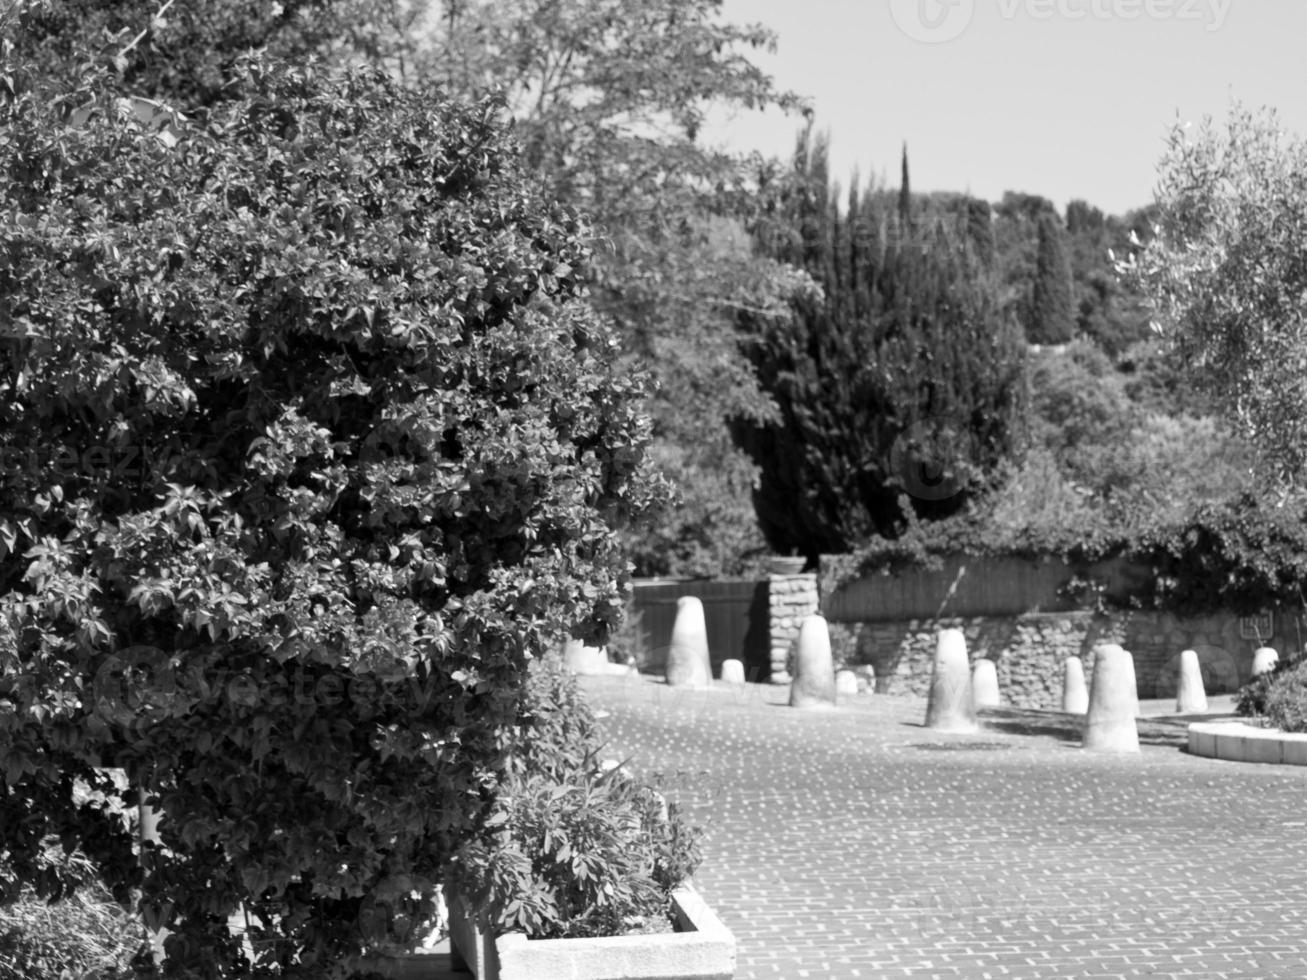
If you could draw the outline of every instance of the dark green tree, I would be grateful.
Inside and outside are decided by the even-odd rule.
[[[393,938],[392,926],[430,922],[433,897],[457,848],[479,832],[511,746],[526,666],[562,630],[596,638],[620,617],[628,562],[614,530],[657,494],[644,463],[648,432],[641,379],[617,365],[617,342],[584,298],[591,248],[576,215],[533,189],[491,103],[461,107],[434,88],[408,90],[377,71],[336,73],[245,63],[235,98],[163,135],[126,110],[133,93],[99,71],[53,80],[23,60],[0,61],[0,489],[0,850],[9,868],[0,883],[28,882],[49,898],[69,883],[41,859],[49,837],[85,851],[120,898],[139,886],[148,923],[168,928],[168,976],[325,976],[365,946]],[[120,814],[140,793],[160,811],[161,847],[146,847],[143,872]],[[238,906],[252,916],[255,964],[224,924]],[[78,792],[77,783],[106,793],[116,810]],[[105,777],[104,765],[125,771],[128,790]]]
[[[343,64],[366,62],[402,73],[411,65],[417,31],[429,5],[423,0],[208,0],[202,4],[183,0],[43,0],[11,6],[8,17],[0,12],[0,36],[10,37],[19,56],[28,58],[50,77],[71,77],[88,57],[116,73],[126,92],[162,101],[189,114],[240,96],[244,77],[239,68],[242,58],[259,49],[269,58],[300,64],[312,59]]]
[[[992,268],[995,260],[996,245],[992,217],[992,209],[987,201],[968,197],[965,203],[965,225],[966,239],[974,249],[977,257],[986,268]]]
[[[1057,215],[1045,212],[1038,218],[1038,241],[1035,276],[1032,286],[1029,318],[1026,325],[1026,334],[1028,342],[1040,344],[1058,344],[1067,342],[1073,337],[1075,325],[1072,273],[1065,242],[1065,234]]]
[[[910,228],[912,224],[912,202],[907,145],[905,141],[902,148],[898,214],[902,227]]]
[[[433,80],[464,102],[498,93],[530,169],[554,197],[587,215],[595,234],[590,298],[616,325],[630,366],[653,371],[658,387],[649,404],[660,458],[685,499],[654,534],[632,532],[632,553],[644,574],[735,572],[739,552],[762,549],[749,502],[753,471],[731,444],[725,420],[740,413],[766,419],[773,408],[754,383],[735,330],[735,312],[744,307],[780,314],[797,282],[791,271],[753,253],[746,227],[756,220],[761,160],[719,151],[701,138],[704,120],[714,109],[801,108],[801,99],[776,87],[752,56],[774,45],[774,36],[762,26],[731,24],[719,17],[720,0],[281,0],[44,0],[22,6],[12,31],[21,52],[45,64],[51,77],[70,77],[89,46],[134,94],[164,101],[192,115],[240,94],[239,58],[258,47],[285,61],[380,64],[398,79]]]
[[[802,179],[783,205],[790,233],[763,241],[766,250],[809,271],[824,291],[796,299],[789,321],[743,318],[750,335],[749,353],[761,384],[781,408],[779,425],[736,424],[737,439],[762,470],[755,502],[761,527],[774,549],[810,556],[846,551],[874,535],[897,535],[905,518],[901,502],[905,495],[918,517],[933,518],[952,513],[985,484],[986,476],[1015,449],[1024,393],[1024,348],[1016,322],[1001,310],[992,278],[951,227],[933,223],[920,234],[906,237],[895,220],[893,200],[882,193],[852,191],[842,207],[829,181],[824,143],[803,138],[796,154],[796,170]]]
[[[762,550],[748,499],[754,473],[731,443],[726,420],[740,416],[766,420],[774,408],[756,383],[740,347],[736,314],[743,310],[783,316],[790,293],[801,284],[790,270],[753,250],[747,229],[761,219],[759,190],[768,170],[761,160],[723,152],[701,138],[708,113],[772,107],[800,109],[801,99],[776,87],[752,57],[775,43],[764,26],[727,23],[716,0],[445,0],[424,43],[421,70],[459,94],[501,91],[530,167],[546,184],[551,194],[590,215],[597,233],[592,300],[617,326],[629,361],[652,371],[659,388],[650,405],[658,454],[685,501],[655,533],[633,537],[632,553],[642,574],[709,574],[735,571],[740,550]]]

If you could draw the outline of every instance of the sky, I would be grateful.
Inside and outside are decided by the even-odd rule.
[[[1061,208],[1077,197],[1115,215],[1150,202],[1168,130],[1177,123],[1201,123],[1206,116],[1223,123],[1232,104],[1275,107],[1285,128],[1307,135],[1307,4],[1299,0],[724,0],[724,17],[734,23],[762,23],[777,34],[777,51],[752,56],[780,85],[811,98],[817,129],[829,134],[832,174],[846,187],[854,170],[897,187],[901,148],[907,142],[913,191],[961,190],[995,202],[1010,189],[1047,196]],[[744,112],[716,118],[703,137],[734,149],[789,156],[802,121],[775,113]]]

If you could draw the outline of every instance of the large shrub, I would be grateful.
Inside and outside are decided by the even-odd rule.
[[[0,824],[0,857],[44,895],[62,883],[35,859],[49,834],[86,850],[120,899],[139,884],[148,923],[169,928],[167,972],[196,978],[269,973],[322,976],[400,922],[417,932],[451,853],[477,831],[505,762],[524,669],[544,638],[566,629],[595,637],[620,615],[625,564],[611,527],[643,509],[654,491],[642,464],[646,425],[634,406],[641,381],[613,369],[614,343],[582,299],[588,256],[578,221],[528,187],[489,103],[465,108],[366,72],[337,77],[246,64],[236,98],[191,123],[165,112],[166,134],[99,75],[83,75],[52,91],[6,55],[0,85]],[[78,781],[131,805],[137,790],[160,811],[160,846],[147,848],[141,872],[126,828],[111,808],[73,793]],[[252,916],[253,965],[223,924],[238,904]],[[101,765],[122,767],[133,790],[120,791],[102,775]]]
[[[693,873],[699,861],[699,831],[684,820],[675,803],[667,803],[652,784],[637,780],[620,767],[605,766],[599,756],[602,746],[591,711],[571,678],[555,663],[533,668],[513,761],[487,825],[492,833],[465,846],[456,859],[456,882],[490,917],[494,931],[523,931],[532,938],[611,936],[668,922],[671,892]]]
[[[974,253],[968,223],[961,219],[915,224],[906,213],[892,214],[884,191],[854,189],[844,203],[829,180],[824,143],[803,140],[796,153],[792,192],[784,195],[773,225],[759,243],[770,255],[805,269],[822,288],[795,297],[788,318],[740,315],[748,336],[747,352],[762,387],[780,407],[779,422],[738,419],[734,436],[761,471],[754,499],[760,527],[773,550],[808,556],[851,551],[875,536],[894,537],[902,533],[904,497],[918,517],[935,520],[957,512],[985,486],[989,473],[1015,453],[1023,409],[1025,350],[1018,325],[1001,306],[992,273]]]
[[[1298,657],[1280,660],[1273,669],[1253,678],[1240,689],[1236,708],[1237,714],[1247,717],[1262,717],[1272,727],[1288,732],[1307,732],[1307,659]]]

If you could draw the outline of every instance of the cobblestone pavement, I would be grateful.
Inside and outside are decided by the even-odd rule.
[[[1180,724],[1141,719],[1142,753],[1124,757],[1085,753],[1065,716],[1015,711],[985,713],[980,734],[946,736],[923,728],[924,701],[867,695],[827,712],[788,709],[786,687],[753,686],[688,693],[647,678],[586,678],[590,701],[603,712],[608,753],[644,773],[663,773],[670,797],[681,801],[708,833],[697,885],[738,938],[739,980],[770,978],[996,978],[1307,978],[1307,768],[1228,763],[1187,756]]]

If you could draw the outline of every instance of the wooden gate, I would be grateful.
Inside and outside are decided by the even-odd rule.
[[[678,599],[684,596],[696,596],[703,604],[711,659],[716,676],[723,660],[732,659],[742,660],[748,680],[763,681],[768,677],[770,638],[768,582],[752,580],[700,580],[636,579],[634,587],[638,660],[645,669],[658,671],[663,668],[672,633]]]

